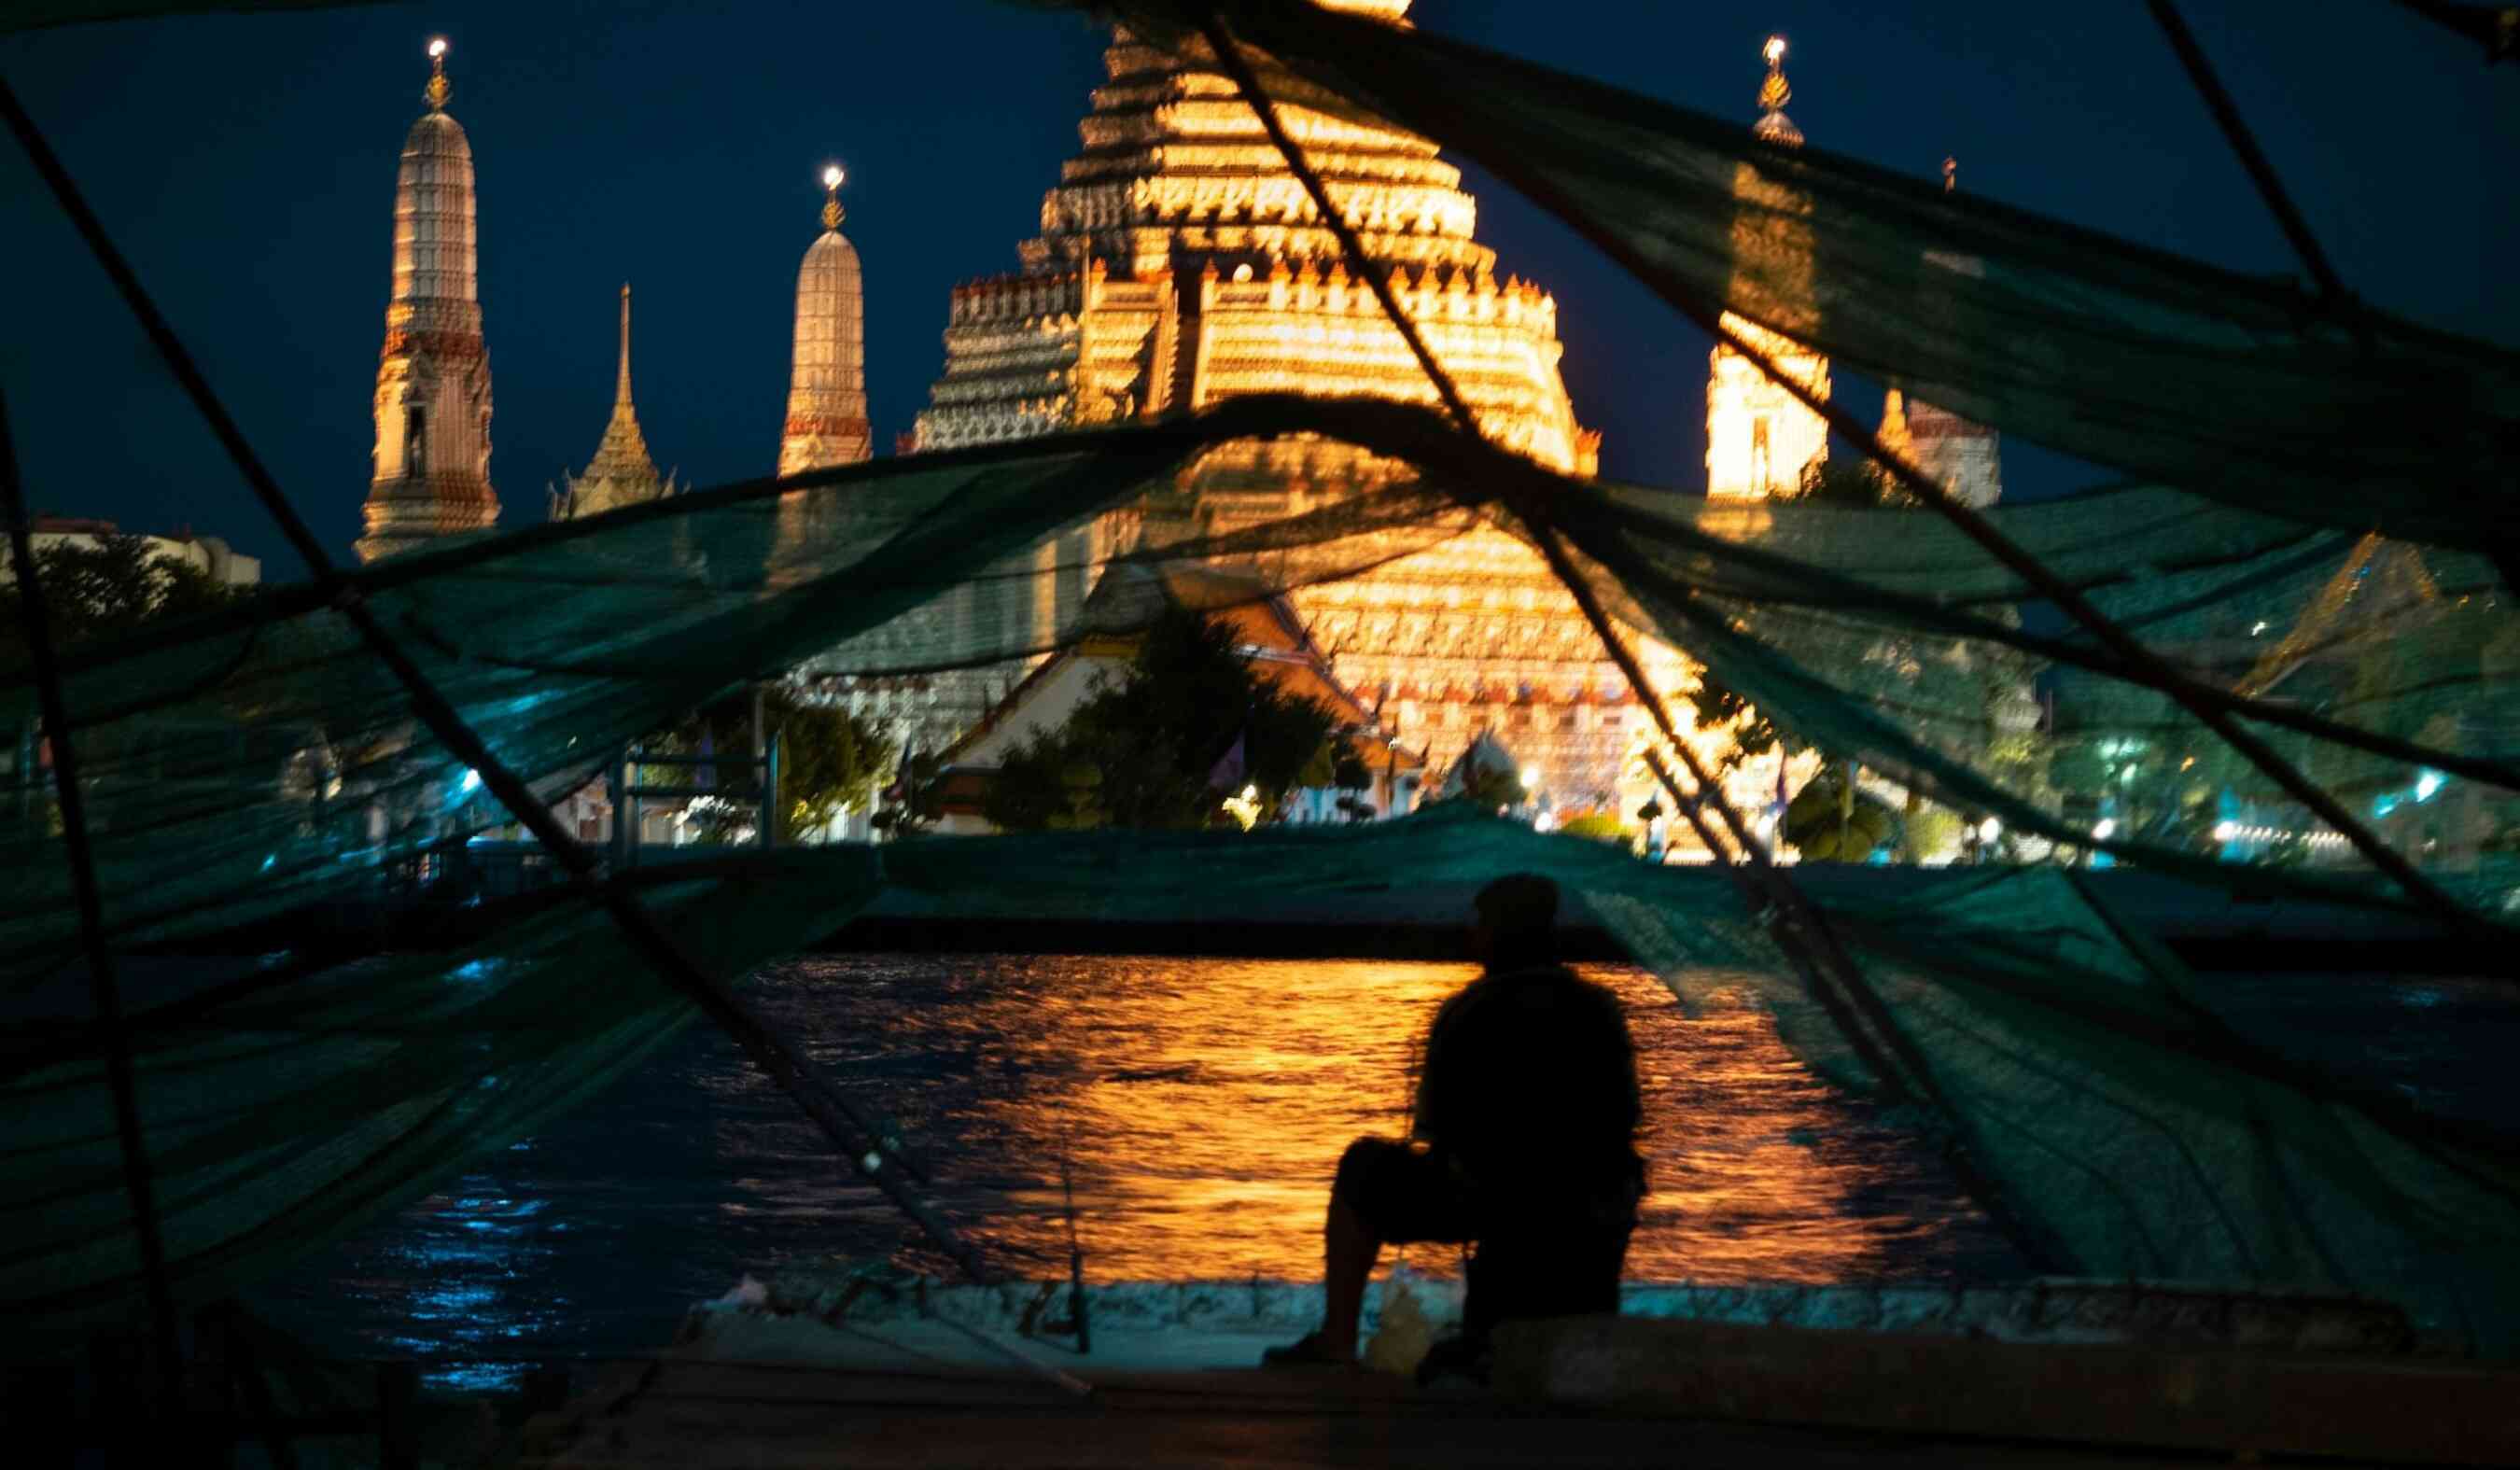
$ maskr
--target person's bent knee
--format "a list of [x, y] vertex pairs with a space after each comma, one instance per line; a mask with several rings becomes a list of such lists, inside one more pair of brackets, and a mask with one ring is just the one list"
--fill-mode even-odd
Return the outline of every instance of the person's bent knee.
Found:
[[1368, 1135], [1354, 1139], [1342, 1154], [1334, 1177], [1332, 1197], [1354, 1201], [1365, 1196], [1369, 1180], [1376, 1171], [1387, 1167], [1387, 1161], [1396, 1153], [1406, 1154], [1410, 1146], [1404, 1142]]

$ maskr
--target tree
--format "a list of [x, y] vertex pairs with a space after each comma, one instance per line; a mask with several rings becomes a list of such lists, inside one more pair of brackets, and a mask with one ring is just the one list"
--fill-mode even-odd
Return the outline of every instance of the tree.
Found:
[[1868, 458], [1817, 459], [1804, 467], [1797, 492], [1784, 498], [1804, 503], [1859, 509], [1873, 509], [1915, 506], [1918, 502], [1880, 466]]
[[1780, 834], [1807, 861], [1864, 862], [1875, 851], [1898, 840], [1899, 821], [1887, 803], [1857, 789], [1852, 763], [1829, 761], [1787, 804]]
[[[844, 810], [868, 804], [894, 757], [891, 741], [840, 706], [814, 701], [787, 682], [762, 687], [759, 697], [765, 735], [779, 740], [783, 834], [821, 828]], [[716, 775], [724, 795], [704, 808], [704, 831], [712, 840], [728, 840], [757, 821], [760, 796], [759, 780], [735, 761], [748, 759], [752, 746], [753, 692], [748, 688], [716, 702], [647, 747], [662, 753], [698, 754], [712, 750], [734, 759]], [[689, 774], [710, 768], [675, 768]]]
[[[91, 542], [63, 539], [35, 552], [36, 584], [44, 598], [55, 645], [65, 650], [128, 633], [158, 619], [192, 615], [214, 608], [228, 600], [232, 593], [202, 570], [153, 549], [146, 537], [106, 533]], [[0, 598], [0, 664], [14, 665], [30, 657], [22, 597], [13, 583]]]
[[[1129, 664], [1116, 680], [1082, 702], [1059, 731], [1038, 733], [1005, 760], [983, 808], [991, 824], [1010, 830], [1085, 826], [1195, 829], [1219, 820], [1220, 800], [1248, 783], [1270, 813], [1318, 762], [1335, 782], [1335, 755], [1322, 755], [1339, 729], [1332, 712], [1255, 675], [1230, 625], [1185, 609], [1172, 609], [1145, 632]], [[1239, 777], [1221, 787], [1211, 782], [1238, 747]]]
[[902, 757], [895, 767], [895, 782], [871, 824], [878, 832], [895, 838], [918, 835], [943, 817], [943, 759], [936, 752], [921, 751]]

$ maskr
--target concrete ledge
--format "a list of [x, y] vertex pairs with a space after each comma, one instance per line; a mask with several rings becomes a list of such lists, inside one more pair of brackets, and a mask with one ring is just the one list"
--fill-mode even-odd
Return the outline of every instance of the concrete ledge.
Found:
[[1808, 1330], [1616, 1317], [1585, 1317], [1507, 1324], [1498, 1330], [1495, 1385], [1500, 1394], [1524, 1404], [1919, 1434], [2477, 1465], [2520, 1463], [2520, 1369], [2465, 1363], [2187, 1348], [2010, 1344], [1943, 1336]]

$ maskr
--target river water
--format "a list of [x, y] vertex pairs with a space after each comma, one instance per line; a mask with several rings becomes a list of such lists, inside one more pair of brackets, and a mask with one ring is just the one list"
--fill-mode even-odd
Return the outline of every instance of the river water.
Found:
[[[1475, 974], [1468, 964], [1082, 958], [858, 956], [800, 959], [756, 977], [747, 993], [857, 1096], [896, 1117], [939, 1180], [936, 1202], [1008, 1275], [1065, 1275], [1067, 1227], [1061, 1172], [1070, 1182], [1090, 1279], [1318, 1278], [1320, 1212], [1338, 1150], [1359, 1132], [1402, 1133], [1418, 1043], [1438, 1002]], [[271, 1314], [332, 1352], [421, 1358], [439, 1388], [503, 1388], [524, 1363], [553, 1357], [641, 1353], [664, 1344], [688, 1306], [800, 1257], [886, 1256], [942, 1272], [936, 1258], [718, 1032], [698, 1024], [600, 1098], [435, 1194], [317, 1257], [260, 1296]], [[1741, 1008], [1686, 1019], [1665, 990], [1642, 970], [1587, 967], [1626, 1002], [1644, 1084], [1651, 1192], [1628, 1262], [1631, 1280], [1869, 1282], [2000, 1278], [2023, 1270], [1929, 1152], [1827, 1091], [1791, 1056], [1763, 1013]], [[1444, 1270], [1451, 1248], [1418, 1247], [1411, 1266]]]

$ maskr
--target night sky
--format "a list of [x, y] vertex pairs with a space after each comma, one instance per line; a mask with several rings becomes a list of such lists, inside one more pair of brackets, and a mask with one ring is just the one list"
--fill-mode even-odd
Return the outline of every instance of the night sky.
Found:
[[[1080, 19], [976, 0], [752, 4], [418, 5], [100, 24], [0, 40], [0, 65], [315, 530], [346, 561], [368, 481], [373, 383], [388, 284], [392, 191], [401, 136], [421, 108], [427, 36], [450, 36], [454, 103], [479, 170], [481, 283], [495, 394], [492, 473], [510, 526], [542, 520], [546, 486], [592, 455], [609, 410], [617, 285], [634, 285], [636, 401], [658, 465], [698, 485], [771, 470], [784, 410], [795, 267], [818, 227], [820, 164], [847, 166], [847, 226], [866, 265], [872, 410], [879, 448], [908, 427], [939, 367], [948, 290], [959, 281], [1012, 268], [1099, 77], [1102, 35]], [[1767, 31], [1790, 37], [1791, 114], [1813, 142], [1930, 178], [1956, 153], [1962, 188], [2241, 271], [2294, 274], [2293, 258], [2140, 5], [1896, 4], [1785, 0], [1717, 6], [1612, 0], [1418, 0], [1418, 23], [1750, 122]], [[2287, 0], [2196, 1], [2189, 19], [2350, 287], [2385, 308], [2432, 324], [2520, 345], [2520, 215], [2509, 181], [2520, 131], [2520, 74], [2380, 0], [2305, 7]], [[299, 571], [14, 148], [0, 144], [7, 295], [0, 377], [36, 508], [224, 536], [283, 579]], [[1514, 272], [1553, 289], [1578, 416], [1606, 432], [1605, 474], [1697, 490], [1706, 341], [1532, 207], [1473, 172], [1483, 238]], [[2007, 441], [2010, 494], [2052, 494], [2102, 476]], [[1840, 374], [1840, 391], [1870, 415], [1878, 392]]]

